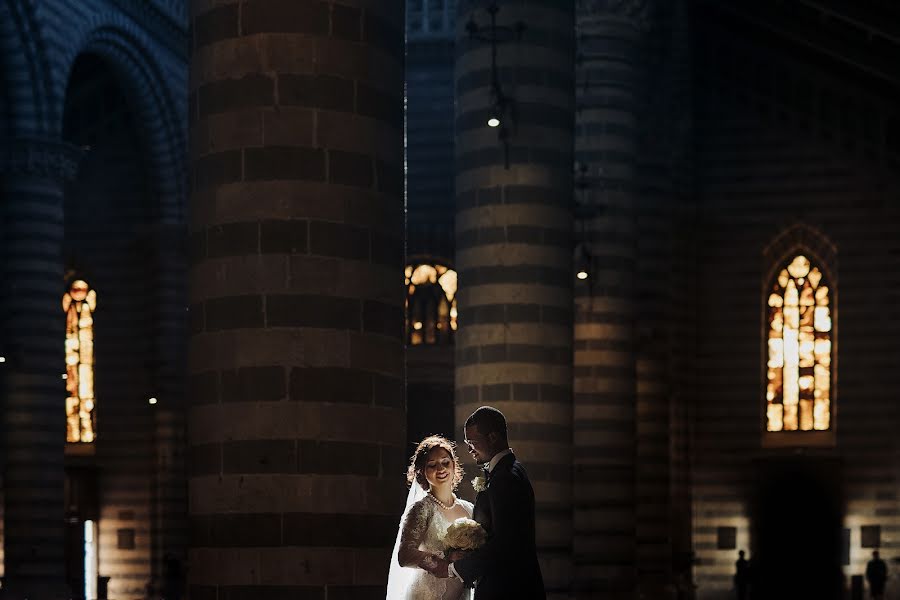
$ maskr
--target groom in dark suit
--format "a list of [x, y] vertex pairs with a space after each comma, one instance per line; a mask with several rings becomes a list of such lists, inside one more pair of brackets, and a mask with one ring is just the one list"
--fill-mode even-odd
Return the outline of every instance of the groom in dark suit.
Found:
[[546, 600], [543, 581], [536, 553], [535, 534], [535, 502], [533, 490], [523, 465], [517, 461], [509, 447], [505, 417], [498, 409], [485, 406], [476, 410], [465, 422], [466, 443], [470, 453], [478, 463], [483, 463], [485, 483], [484, 489], [478, 492], [472, 517], [483, 526], [488, 535], [486, 543], [480, 548], [451, 563], [441, 562], [435, 574], [439, 576], [456, 576], [468, 586], [475, 585], [475, 600]]

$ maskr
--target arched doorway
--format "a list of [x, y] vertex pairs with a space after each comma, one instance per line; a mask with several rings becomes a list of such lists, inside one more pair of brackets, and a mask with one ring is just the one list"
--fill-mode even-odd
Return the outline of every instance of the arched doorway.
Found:
[[[73, 281], [86, 281], [96, 293], [96, 311], [92, 306], [93, 384], [93, 435], [80, 438], [69, 433], [66, 445], [67, 532], [66, 559], [68, 581], [73, 598], [98, 597], [107, 574], [115, 573], [111, 597], [142, 597], [150, 580], [154, 458], [152, 408], [147, 401], [153, 396], [154, 340], [154, 224], [158, 219], [145, 156], [131, 105], [111, 66], [98, 56], [84, 53], [75, 61], [68, 82], [63, 120], [63, 140], [83, 150], [76, 178], [66, 186], [64, 201], [64, 255], [65, 281], [60, 281], [60, 299]], [[60, 385], [60, 418], [64, 418], [63, 407], [67, 387]]]
[[756, 478], [752, 508], [752, 537], [751, 560], [753, 576], [753, 598], [776, 599], [814, 598], [818, 600], [837, 600], [843, 596], [841, 565], [842, 531], [844, 510], [841, 463], [838, 459], [792, 456], [761, 460], [756, 463]]

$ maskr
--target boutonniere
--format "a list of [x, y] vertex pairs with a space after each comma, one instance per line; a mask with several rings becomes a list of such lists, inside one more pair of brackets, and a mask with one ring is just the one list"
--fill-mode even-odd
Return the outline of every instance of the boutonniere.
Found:
[[487, 487], [487, 482], [485, 476], [478, 476], [472, 480], [472, 485], [476, 493], [479, 493], [485, 491]]

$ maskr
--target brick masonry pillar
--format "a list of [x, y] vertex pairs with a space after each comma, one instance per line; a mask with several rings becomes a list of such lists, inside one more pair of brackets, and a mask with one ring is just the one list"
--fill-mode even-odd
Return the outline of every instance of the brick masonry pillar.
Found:
[[391, 548], [404, 499], [405, 423], [403, 383], [403, 6], [401, 2], [280, 0], [193, 1], [194, 42], [190, 100], [192, 166], [189, 373], [190, 519], [189, 580], [192, 600], [278, 597], [383, 598]]
[[60, 303], [64, 289], [62, 260], [64, 179], [74, 177], [78, 157], [76, 149], [57, 140], [21, 139], [6, 140], [0, 147], [0, 188], [3, 197], [2, 216], [3, 279], [7, 290], [3, 302], [2, 353], [6, 361], [0, 365], [3, 404], [4, 580], [3, 599], [19, 600], [30, 598], [56, 600], [70, 597], [65, 584], [64, 494], [65, 390], [59, 377], [64, 368], [64, 321]]
[[586, 222], [584, 236], [592, 258], [589, 278], [576, 286], [575, 342], [575, 510], [574, 555], [577, 597], [632, 598], [636, 584], [637, 534], [637, 334], [635, 324], [637, 316], [636, 274], [638, 257], [637, 235], [638, 161], [646, 59], [644, 35], [650, 3], [639, 0], [612, 3], [602, 0], [583, 0], [578, 3], [578, 38], [576, 155], [589, 184], [583, 201], [599, 210]]
[[456, 415], [458, 436], [465, 418], [482, 403], [502, 409], [509, 423], [510, 443], [527, 468], [536, 493], [537, 547], [549, 597], [568, 597], [571, 579], [572, 343], [572, 190], [574, 81], [574, 5], [527, 0], [498, 2], [497, 24], [513, 28], [519, 20], [526, 25], [520, 41], [505, 42], [497, 46], [498, 77], [504, 94], [511, 98], [509, 108], [501, 118], [509, 136], [509, 168], [497, 130], [486, 125], [491, 105], [491, 44], [469, 39], [465, 25], [471, 18], [482, 28], [491, 22], [482, 2], [461, 2], [457, 24], [456, 97], [456, 231], [459, 278], [460, 327], [456, 340]]

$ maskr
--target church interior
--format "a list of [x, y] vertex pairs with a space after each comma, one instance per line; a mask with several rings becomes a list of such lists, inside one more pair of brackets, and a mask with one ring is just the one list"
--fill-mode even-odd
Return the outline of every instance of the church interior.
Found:
[[[114, 600], [383, 599], [414, 444], [433, 433], [455, 440], [466, 474], [456, 494], [473, 501], [476, 466], [465, 451], [463, 422], [478, 406], [491, 405], [507, 415], [510, 443], [535, 488], [536, 547], [549, 600], [863, 599], [873, 590], [865, 574], [876, 550], [888, 567], [884, 599], [900, 598], [900, 384], [893, 380], [900, 353], [900, 209], [900, 4], [882, 0], [0, 0], [0, 271], [7, 290], [0, 302], [0, 595], [3, 600]], [[749, 584], [735, 577], [739, 551], [750, 560]]]

